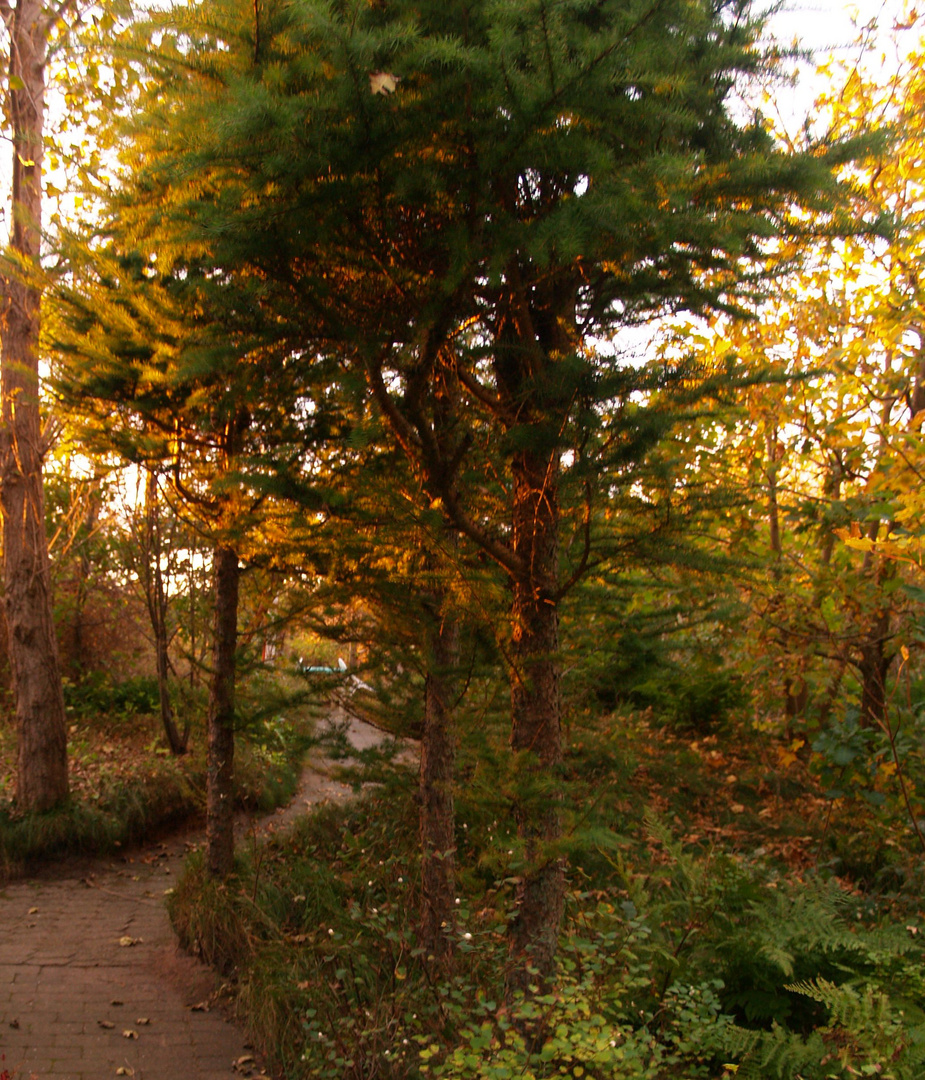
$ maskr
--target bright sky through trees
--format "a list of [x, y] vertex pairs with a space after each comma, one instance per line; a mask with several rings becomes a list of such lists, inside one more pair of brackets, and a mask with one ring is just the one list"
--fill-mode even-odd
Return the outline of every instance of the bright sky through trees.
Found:
[[[910, 6], [902, 0], [862, 0], [848, 4], [835, 0], [791, 0], [770, 21], [770, 30], [784, 44], [795, 43], [812, 53], [812, 61], [800, 64], [797, 84], [791, 88], [780, 86], [775, 95], [775, 104], [782, 120], [788, 128], [801, 125], [806, 117], [812, 113], [814, 100], [822, 88], [823, 80], [814, 69], [831, 59], [840, 64], [861, 63], [874, 71], [879, 65], [888, 70], [898, 62], [895, 47], [888, 42], [893, 26], [904, 21], [904, 14]], [[863, 28], [870, 27], [874, 22], [877, 28], [866, 36], [869, 49], [863, 57], [859, 41]], [[901, 47], [906, 52], [914, 46], [914, 35], [909, 35], [910, 40]]]

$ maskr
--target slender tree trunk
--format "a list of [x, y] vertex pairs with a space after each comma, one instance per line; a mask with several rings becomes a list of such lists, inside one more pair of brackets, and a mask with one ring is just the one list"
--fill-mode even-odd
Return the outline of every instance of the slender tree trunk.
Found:
[[430, 632], [428, 672], [425, 687], [425, 705], [419, 780], [422, 881], [421, 938], [423, 947], [438, 960], [444, 960], [450, 952], [451, 940], [450, 934], [455, 912], [455, 818], [453, 790], [456, 754], [456, 739], [452, 708], [459, 643], [458, 623], [451, 613], [440, 618], [438, 613]]
[[15, 9], [0, 3], [10, 42], [9, 103], [13, 138], [11, 248], [23, 258], [24, 276], [3, 281], [3, 317], [0, 325], [2, 422], [0, 436], [0, 502], [2, 506], [5, 602], [18, 733], [17, 801], [22, 809], [43, 810], [65, 799], [68, 793], [65, 712], [53, 616], [42, 476], [44, 449], [39, 407], [38, 351], [41, 291], [35, 279], [28, 280], [31, 269], [38, 273], [41, 235], [41, 174], [43, 154], [44, 86], [48, 26], [41, 2], [20, 0]]
[[[775, 592], [770, 601], [770, 611], [785, 612], [786, 600], [782, 585], [783, 567], [783, 556], [780, 515], [778, 477], [781, 453], [779, 445], [779, 431], [776, 423], [765, 433], [765, 473], [767, 481], [767, 510], [769, 534], [769, 546], [772, 557], [771, 575], [775, 585]], [[788, 666], [794, 662], [800, 671], [797, 675], [789, 674], [784, 678], [784, 711], [788, 721], [803, 715], [807, 703], [808, 689], [804, 676], [805, 670], [805, 658], [794, 658], [787, 631], [781, 631], [781, 645], [785, 649]]]
[[886, 719], [887, 681], [893, 658], [886, 653], [886, 645], [890, 635], [890, 619], [888, 611], [880, 611], [874, 618], [868, 632], [870, 636], [861, 644], [858, 670], [861, 681], [861, 713], [862, 723], [866, 726], [873, 726], [881, 723]]
[[190, 616], [189, 621], [190, 647], [189, 676], [190, 687], [194, 688], [198, 685], [199, 659], [197, 653], [197, 632], [196, 609], [197, 601], [194, 562], [194, 552], [190, 551], [188, 567], [188, 591]]
[[[876, 608], [859, 628], [861, 639], [855, 663], [861, 682], [861, 722], [866, 726], [874, 726], [885, 721], [887, 702], [887, 680], [893, 657], [887, 654], [887, 645], [891, 637], [892, 603], [885, 591], [885, 583], [896, 575], [896, 564], [891, 560], [886, 559], [869, 549], [865, 554], [862, 569], [874, 591]], [[873, 542], [877, 541], [881, 526], [878, 520], [869, 525], [866, 535]], [[890, 533], [893, 524], [887, 524], [886, 535]]]
[[234, 855], [233, 814], [235, 688], [235, 672], [240, 568], [236, 552], [226, 546], [219, 546], [214, 552], [214, 600], [213, 655], [208, 716], [207, 845], [207, 863], [209, 874], [215, 878], [223, 878], [232, 872]]
[[[531, 982], [547, 983], [553, 977], [558, 935], [564, 908], [564, 863], [555, 848], [561, 834], [559, 774], [562, 757], [557, 587], [558, 583], [558, 458], [523, 450], [513, 461], [513, 550], [528, 570], [512, 579], [512, 745], [522, 786], [515, 811], [519, 835], [523, 843], [526, 866], [516, 893], [516, 914], [510, 928], [509, 948], [511, 960], [508, 989], [526, 989]], [[528, 971], [536, 968], [539, 978]]]
[[92, 569], [89, 551], [90, 542], [96, 530], [100, 506], [99, 499], [99, 489], [94, 485], [88, 491], [86, 509], [83, 524], [85, 535], [80, 544], [77, 562], [77, 577], [71, 640], [71, 652], [69, 668], [73, 677], [79, 679], [84, 673], [82, 659], [86, 647], [84, 614], [89, 593], [88, 585]]
[[765, 436], [768, 513], [769, 533], [769, 543], [771, 551], [776, 560], [774, 573], [775, 577], [779, 576], [779, 564], [782, 554], [778, 492], [779, 449], [778, 444], [778, 433], [776, 424]]
[[161, 539], [157, 485], [157, 478], [153, 469], [149, 469], [146, 476], [145, 493], [145, 556], [147, 563], [145, 576], [148, 611], [154, 639], [157, 679], [161, 719], [168, 745], [174, 755], [185, 754], [189, 735], [188, 723], [181, 737], [177, 728], [170, 698], [167, 617], [167, 601], [161, 564]]

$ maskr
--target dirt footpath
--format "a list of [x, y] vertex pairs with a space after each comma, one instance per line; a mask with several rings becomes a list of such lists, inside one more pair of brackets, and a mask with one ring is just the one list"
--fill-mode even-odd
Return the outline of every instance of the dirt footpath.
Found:
[[[140, 1080], [223, 1080], [260, 1073], [242, 1034], [208, 1005], [217, 983], [212, 971], [179, 951], [165, 913], [164, 895], [179, 872], [188, 843], [177, 841], [134, 852], [122, 860], [107, 860], [87, 865], [68, 878], [19, 882], [0, 889], [0, 1080], [101, 1080], [124, 1075]], [[319, 801], [348, 797], [350, 791], [327, 776], [322, 761], [307, 769], [299, 793], [290, 808], [255, 824], [259, 831], [275, 831]], [[351, 721], [349, 736], [356, 746], [370, 745], [382, 736], [360, 721]]]

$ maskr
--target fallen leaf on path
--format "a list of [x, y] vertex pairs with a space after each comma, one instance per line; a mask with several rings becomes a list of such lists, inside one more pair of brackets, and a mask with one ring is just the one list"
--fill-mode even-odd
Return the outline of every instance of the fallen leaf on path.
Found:
[[122, 1031], [122, 1036], [127, 1039], [138, 1039], [138, 1034], [136, 1030], [130, 1029], [126, 1029]]
[[203, 1001], [189, 1006], [190, 1011], [209, 1012], [209, 1006], [207, 1002]]
[[134, 1076], [134, 1069], [125, 1066], [121, 1066], [116, 1069], [116, 1075], [121, 1076]]
[[139, 1026], [145, 1026], [151, 1024], [151, 1019], [146, 1017], [136, 1018], [136, 1024]]
[[142, 938], [133, 938], [127, 935], [120, 938], [118, 944], [122, 947], [130, 947], [142, 942]]
[[119, 1007], [123, 1005], [123, 1001], [119, 999], [112, 999], [110, 1003], [112, 1006]]
[[15, 1018], [10, 1021], [8, 1026], [12, 1029], [19, 1029], [20, 1025], [19, 1019]]
[[38, 907], [33, 907], [28, 910], [28, 914], [30, 915], [37, 914], [39, 911]]
[[113, 1029], [115, 1026], [114, 1022], [106, 1020], [97, 1020], [98, 1026], [104, 1029]]

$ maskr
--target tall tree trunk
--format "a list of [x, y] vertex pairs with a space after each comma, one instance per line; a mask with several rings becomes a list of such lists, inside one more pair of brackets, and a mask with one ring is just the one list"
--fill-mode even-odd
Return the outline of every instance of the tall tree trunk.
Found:
[[515, 811], [519, 836], [523, 843], [526, 866], [516, 893], [516, 913], [510, 929], [509, 947], [511, 960], [508, 989], [524, 989], [537, 978], [527, 969], [535, 968], [541, 985], [553, 977], [558, 935], [564, 908], [564, 863], [554, 848], [561, 835], [559, 770], [562, 760], [557, 588], [558, 584], [558, 462], [555, 456], [522, 450], [513, 460], [513, 551], [527, 571], [512, 577], [512, 720], [511, 747], [517, 758], [521, 789]]
[[421, 938], [423, 947], [439, 960], [445, 959], [450, 952], [451, 938], [449, 932], [454, 919], [455, 877], [455, 815], [453, 790], [456, 754], [456, 738], [452, 704], [459, 643], [458, 623], [452, 613], [440, 617], [438, 604], [435, 619], [429, 633], [428, 670], [425, 686], [425, 704], [419, 780], [422, 882]]
[[44, 448], [40, 421], [38, 359], [41, 291], [37, 281], [40, 257], [44, 103], [48, 21], [40, 1], [20, 0], [15, 8], [0, 0], [0, 9], [10, 40], [9, 103], [13, 138], [11, 247], [23, 260], [23, 276], [3, 281], [3, 318], [0, 326], [2, 422], [0, 434], [0, 502], [2, 506], [5, 600], [18, 735], [17, 801], [22, 809], [43, 810], [61, 801], [68, 795], [65, 712], [53, 616], [42, 476]]
[[233, 815], [235, 684], [238, 603], [240, 570], [236, 552], [224, 545], [215, 549], [213, 571], [214, 585], [213, 657], [208, 714], [207, 843], [207, 865], [209, 874], [215, 878], [223, 878], [232, 872], [234, 855]]

